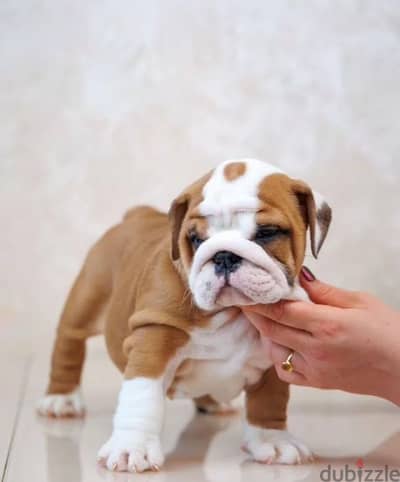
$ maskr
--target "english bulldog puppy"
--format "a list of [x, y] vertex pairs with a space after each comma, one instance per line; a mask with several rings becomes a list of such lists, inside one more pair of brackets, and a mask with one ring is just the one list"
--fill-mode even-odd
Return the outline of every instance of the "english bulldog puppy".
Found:
[[262, 349], [259, 334], [239, 308], [244, 305], [308, 298], [297, 281], [306, 250], [306, 234], [309, 229], [311, 251], [316, 257], [325, 239], [331, 219], [331, 210], [322, 197], [301, 181], [292, 179], [270, 164], [254, 159], [224, 162], [182, 192], [173, 202], [168, 214], [146, 206], [137, 207], [129, 211], [118, 225], [110, 229], [92, 248], [71, 290], [59, 323], [52, 359], [50, 379], [46, 396], [39, 402], [38, 410], [41, 415], [58, 417], [83, 415], [84, 409], [79, 387], [87, 337], [103, 333], [110, 356], [124, 377], [114, 418], [112, 435], [99, 451], [99, 461], [110, 470], [141, 472], [149, 469], [158, 470], [164, 461], [160, 438], [163, 425], [165, 398], [192, 397], [202, 411], [218, 411], [221, 403], [229, 402], [244, 390], [246, 399], [243, 447], [255, 461], [266, 463], [294, 464], [311, 460], [311, 451], [286, 431], [286, 411], [289, 394], [288, 386], [278, 378], [271, 361]]

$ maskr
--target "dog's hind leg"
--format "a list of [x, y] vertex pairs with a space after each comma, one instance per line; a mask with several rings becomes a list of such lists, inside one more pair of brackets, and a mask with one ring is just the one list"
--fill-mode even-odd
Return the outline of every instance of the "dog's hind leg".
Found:
[[42, 415], [57, 417], [71, 417], [84, 415], [84, 407], [79, 389], [82, 369], [84, 364], [86, 339], [102, 332], [101, 321], [107, 306], [109, 290], [99, 267], [101, 261], [94, 248], [90, 253], [68, 296], [58, 327], [52, 356], [49, 382], [46, 394], [38, 403], [38, 412]]

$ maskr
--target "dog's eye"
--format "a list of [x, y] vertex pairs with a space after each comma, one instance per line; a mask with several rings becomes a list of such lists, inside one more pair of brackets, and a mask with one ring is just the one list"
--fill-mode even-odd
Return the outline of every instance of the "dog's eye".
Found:
[[255, 234], [254, 239], [257, 242], [267, 242], [281, 235], [288, 235], [289, 231], [278, 226], [270, 225], [259, 225]]
[[204, 240], [205, 239], [201, 239], [195, 232], [193, 232], [189, 234], [189, 238], [194, 249], [196, 250]]

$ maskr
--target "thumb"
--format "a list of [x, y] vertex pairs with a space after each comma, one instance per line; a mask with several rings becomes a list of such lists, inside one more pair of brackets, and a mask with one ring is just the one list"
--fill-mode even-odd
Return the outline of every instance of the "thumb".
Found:
[[300, 281], [302, 286], [306, 291], [313, 302], [317, 304], [327, 305], [342, 308], [353, 308], [360, 305], [360, 294], [356, 292], [342, 289], [336, 287], [318, 280], [308, 268], [304, 266], [301, 271], [300, 276]]

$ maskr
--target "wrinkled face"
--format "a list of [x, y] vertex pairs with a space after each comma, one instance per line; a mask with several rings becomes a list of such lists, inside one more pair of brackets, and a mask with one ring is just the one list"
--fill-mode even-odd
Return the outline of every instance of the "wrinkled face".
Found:
[[227, 161], [218, 166], [214, 171], [194, 184], [175, 200], [170, 212], [172, 223], [172, 256], [174, 260], [180, 262], [197, 306], [205, 310], [213, 310], [228, 306], [275, 302], [298, 297], [300, 292], [297, 277], [304, 259], [307, 231], [309, 227], [312, 253], [316, 256], [324, 240], [330, 223], [331, 211], [327, 204], [304, 183], [290, 178], [269, 164], [253, 159], [248, 159], [241, 161]]

